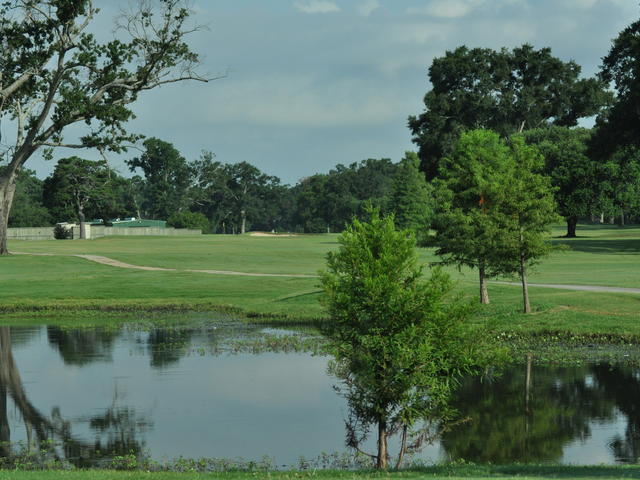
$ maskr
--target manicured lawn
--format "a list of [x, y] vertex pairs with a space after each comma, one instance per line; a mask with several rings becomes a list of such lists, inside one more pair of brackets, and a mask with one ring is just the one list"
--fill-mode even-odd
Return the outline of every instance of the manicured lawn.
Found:
[[[210, 269], [260, 273], [314, 274], [323, 267], [326, 252], [337, 247], [337, 235], [304, 235], [292, 237], [270, 237], [205, 235], [184, 237], [114, 237], [88, 241], [12, 241], [9, 246], [11, 250], [38, 253], [102, 255], [131, 264], [177, 269], [177, 271], [146, 271], [116, 268], [66, 256], [34, 256], [18, 255], [0, 258], [1, 281], [0, 304], [5, 311], [18, 309], [23, 313], [5, 313], [4, 318], [26, 318], [29, 310], [39, 308], [57, 309], [106, 307], [111, 308], [136, 309], [169, 307], [200, 310], [226, 308], [247, 313], [299, 319], [322, 318], [324, 314], [319, 303], [318, 280], [313, 278], [228, 276], [189, 272], [188, 269]], [[499, 330], [560, 330], [585, 333], [628, 333], [640, 335], [640, 294], [601, 293], [531, 288], [533, 315], [520, 315], [520, 290], [517, 286], [490, 285], [491, 305], [479, 309], [479, 318], [490, 318]], [[569, 245], [572, 250], [557, 252], [543, 262], [530, 277], [530, 282], [640, 287], [640, 227], [587, 226], [579, 229], [580, 238], [568, 240], [555, 237], [554, 242]], [[459, 291], [471, 298], [477, 295], [476, 272], [447, 267], [458, 282]], [[431, 250], [420, 249], [421, 260], [427, 264], [438, 260]], [[558, 226], [553, 235], [559, 236], [563, 230]]]

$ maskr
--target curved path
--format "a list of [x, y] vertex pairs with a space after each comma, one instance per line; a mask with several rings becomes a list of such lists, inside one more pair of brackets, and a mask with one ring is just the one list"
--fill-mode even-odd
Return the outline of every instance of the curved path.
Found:
[[[126, 263], [105, 256], [86, 254], [61, 254], [41, 253], [11, 252], [12, 254], [42, 256], [66, 256], [82, 258], [87, 260], [106, 265], [123, 268], [152, 271], [177, 271], [222, 275], [246, 276], [255, 277], [277, 277], [300, 278], [318, 278], [318, 275], [297, 274], [256, 273], [221, 270], [195, 269], [181, 269], [143, 266]], [[578, 291], [605, 292], [618, 293], [629, 293], [640, 294], [640, 288], [618, 287], [586, 285], [557, 284], [537, 283], [529, 283], [529, 287], [535, 287], [559, 289]], [[496, 281], [491, 281], [492, 284], [517, 286], [522, 284], [518, 282]]]
[[187, 272], [226, 275], [261, 277], [284, 277], [307, 278], [317, 278], [317, 275], [297, 274], [256, 273], [218, 270], [182, 269], [142, 266], [126, 263], [105, 256], [86, 254], [62, 254], [40, 253], [16, 252], [11, 252], [12, 254], [42, 256], [64, 256], [81, 258], [98, 263], [115, 267], [151, 271], [172, 271], [177, 272], [182, 271]]

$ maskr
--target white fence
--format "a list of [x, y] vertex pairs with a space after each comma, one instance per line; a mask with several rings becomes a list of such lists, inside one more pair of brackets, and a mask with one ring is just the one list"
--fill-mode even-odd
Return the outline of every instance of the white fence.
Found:
[[[114, 227], [85, 225], [86, 239], [94, 239], [109, 236], [167, 236], [198, 235], [202, 234], [202, 230], [188, 229], [176, 229], [172, 227], [161, 228], [159, 227]], [[7, 236], [9, 240], [45, 240], [54, 239], [53, 231], [53, 227], [18, 227], [14, 228], [9, 228]], [[80, 239], [80, 226], [72, 227], [74, 239]]]

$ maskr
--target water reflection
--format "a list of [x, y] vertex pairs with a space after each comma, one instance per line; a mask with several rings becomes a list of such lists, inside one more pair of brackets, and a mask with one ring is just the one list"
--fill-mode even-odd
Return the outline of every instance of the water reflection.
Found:
[[599, 364], [571, 367], [533, 367], [528, 387], [526, 366], [509, 370], [493, 382], [470, 380], [463, 384], [454, 402], [462, 415], [470, 419], [469, 423], [444, 434], [441, 444], [448, 457], [454, 459], [462, 458], [478, 462], [508, 463], [515, 462], [565, 462], [565, 447], [579, 441], [584, 447], [584, 454], [577, 463], [597, 463], [591, 455], [594, 447], [591, 441], [594, 427], [615, 427], [623, 417], [626, 427], [623, 433], [613, 431], [599, 446], [601, 459], [604, 451], [608, 454], [608, 462], [637, 462], [640, 452], [640, 419], [637, 399], [640, 392], [639, 371], [633, 368]]
[[[88, 417], [84, 421], [90, 425], [92, 429], [106, 437], [106, 442], [102, 442], [98, 435], [93, 443], [74, 435], [71, 420], [64, 417], [59, 407], [54, 407], [49, 415], [44, 414], [34, 406], [26, 391], [13, 355], [12, 335], [10, 327], [0, 326], [0, 429], [1, 453], [4, 457], [11, 455], [12, 442], [8, 411], [8, 397], [12, 400], [24, 425], [26, 441], [25, 448], [29, 451], [37, 450], [42, 447], [52, 448], [51, 454], [54, 458], [69, 460], [79, 466], [90, 466], [107, 451], [111, 455], [129, 453], [137, 454], [143, 451], [143, 443], [137, 439], [137, 432], [142, 431], [151, 423], [147, 420], [138, 416], [134, 410], [119, 407], [116, 394], [113, 404], [102, 413]], [[95, 334], [87, 335], [85, 331], [79, 332], [64, 332], [57, 330], [49, 331], [49, 341], [57, 346], [65, 362], [69, 364], [86, 364], [88, 356], [95, 360], [104, 358], [103, 354], [95, 354], [105, 350], [105, 339]], [[84, 346], [80, 341], [84, 339], [89, 341]], [[83, 353], [77, 354], [78, 349]]]
[[[8, 456], [17, 441], [36, 450], [43, 440], [55, 441], [54, 455], [85, 467], [115, 455], [148, 453], [157, 460], [179, 456], [258, 459], [267, 454], [281, 464], [295, 465], [299, 455], [310, 457], [326, 451], [344, 451], [344, 402], [331, 388], [336, 381], [326, 374], [327, 359], [306, 353], [229, 353], [237, 340], [255, 340], [269, 331], [257, 326], [206, 323], [184, 327], [65, 329], [57, 327], [0, 328], [0, 455]], [[613, 463], [637, 462], [640, 457], [640, 369], [600, 364], [569, 367], [518, 366], [493, 379], [464, 381], [453, 403], [469, 421], [446, 432], [439, 442], [422, 453], [420, 458], [436, 461], [443, 458], [496, 463], [529, 462]]]

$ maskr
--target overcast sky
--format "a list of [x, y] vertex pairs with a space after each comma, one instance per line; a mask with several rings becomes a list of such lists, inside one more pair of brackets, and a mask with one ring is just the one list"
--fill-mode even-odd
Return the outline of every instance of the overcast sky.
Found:
[[[228, 72], [225, 78], [206, 84], [189, 83], [168, 85], [142, 96], [135, 108], [138, 118], [130, 124], [131, 130], [173, 143], [188, 160], [197, 158], [202, 150], [214, 151], [219, 161], [230, 163], [246, 161], [290, 184], [315, 173], [327, 172], [338, 163], [349, 164], [363, 159], [388, 157], [397, 162], [406, 150], [413, 148], [406, 118], [423, 110], [423, 96], [429, 88], [427, 70], [433, 59], [463, 44], [470, 47], [511, 48], [528, 42], [537, 48], [551, 47], [553, 54], [566, 61], [573, 59], [583, 67], [583, 75], [594, 75], [616, 34], [639, 16], [638, 0], [195, 0], [193, 6], [198, 22], [209, 27], [192, 35], [190, 43], [203, 58], [202, 71], [211, 74]], [[108, 34], [117, 9], [114, 0], [95, 0], [104, 7], [96, 24], [101, 36]], [[55, 163], [33, 158], [27, 165], [44, 178], [52, 169]], [[112, 163], [122, 174], [128, 174], [122, 158], [113, 158]], [[55, 158], [79, 153], [60, 150]]]

